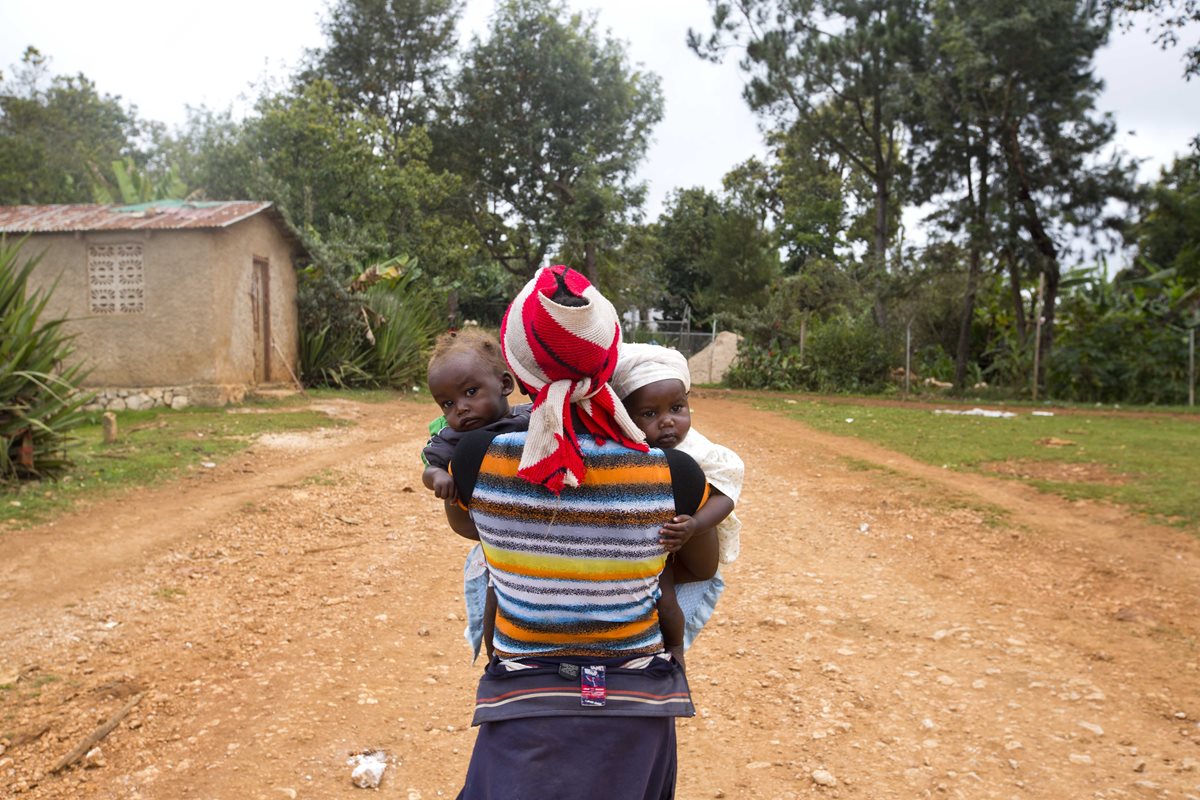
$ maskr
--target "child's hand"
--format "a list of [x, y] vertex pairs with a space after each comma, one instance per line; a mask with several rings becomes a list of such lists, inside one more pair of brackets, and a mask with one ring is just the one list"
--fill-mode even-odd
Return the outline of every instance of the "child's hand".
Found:
[[437, 497], [452, 503], [457, 501], [457, 495], [456, 486], [453, 477], [447, 472], [441, 471], [433, 477], [433, 491]]
[[692, 537], [696, 532], [696, 523], [693, 517], [686, 515], [678, 515], [659, 529], [660, 542], [666, 551], [671, 553], [678, 552]]

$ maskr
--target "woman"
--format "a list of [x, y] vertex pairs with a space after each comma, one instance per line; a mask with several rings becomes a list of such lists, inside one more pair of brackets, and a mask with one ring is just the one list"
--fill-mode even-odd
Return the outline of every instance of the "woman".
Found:
[[650, 449], [607, 383], [616, 364], [620, 330], [615, 309], [581, 275], [559, 265], [541, 270], [511, 304], [500, 332], [506, 360], [521, 385], [535, 397], [528, 431], [498, 434], [476, 431], [462, 438], [451, 465], [461, 506], [446, 505], [451, 525], [460, 535], [480, 539], [497, 598], [494, 655], [479, 683], [474, 720], [480, 729], [460, 799], [470, 800], [532, 798], [656, 800], [674, 797], [676, 762], [674, 717], [694, 714], [682, 668], [664, 651], [655, 607], [665, 554], [660, 542], [660, 526], [677, 514], [693, 514], [705, 500], [707, 486], [698, 465], [683, 453]]

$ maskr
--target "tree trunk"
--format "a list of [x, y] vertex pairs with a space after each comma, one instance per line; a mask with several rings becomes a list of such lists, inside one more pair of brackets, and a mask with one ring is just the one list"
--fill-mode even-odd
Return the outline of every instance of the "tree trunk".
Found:
[[595, 286], [599, 287], [599, 280], [596, 253], [596, 246], [594, 241], [588, 240], [585, 244], [585, 256], [584, 273], [588, 280]]
[[980, 246], [973, 242], [970, 247], [966, 290], [963, 303], [963, 309], [960, 325], [955, 364], [955, 385], [960, 392], [965, 392], [967, 367], [970, 354], [970, 336], [977, 293], [978, 278], [981, 259]]
[[[959, 392], [966, 391], [967, 366], [970, 355], [970, 337], [978, 288], [978, 281], [981, 265], [983, 247], [988, 239], [987, 220], [989, 196], [990, 167], [989, 158], [990, 139], [985, 128], [979, 146], [979, 185], [977, 194], [972, 185], [972, 171], [971, 160], [968, 155], [967, 170], [968, 198], [971, 209], [969, 239], [968, 273], [955, 364], [955, 384]], [[966, 137], [969, 146], [969, 130]]]
[[1049, 356], [1052, 350], [1054, 339], [1054, 330], [1056, 301], [1060, 279], [1060, 271], [1056, 260], [1051, 264], [1047, 264], [1046, 272], [1045, 291], [1043, 298], [1043, 320], [1041, 342], [1041, 354], [1039, 368], [1039, 373], [1036, 377], [1040, 385], [1045, 386], [1044, 377]]
[[[1031, 185], [1021, 152], [1016, 125], [1011, 121], [1007, 124], [1008, 134], [1005, 151], [1009, 168], [1017, 178], [1017, 196], [1024, 213], [1022, 223], [1042, 259], [1041, 271], [1046, 274], [1046, 293], [1044, 297], [1041, 360], [1040, 372], [1044, 372], [1044, 365], [1049, 357], [1054, 338], [1055, 303], [1061, 272], [1056, 246], [1042, 224], [1038, 208], [1032, 196]], [[1034, 378], [1040, 381], [1041, 374]]]

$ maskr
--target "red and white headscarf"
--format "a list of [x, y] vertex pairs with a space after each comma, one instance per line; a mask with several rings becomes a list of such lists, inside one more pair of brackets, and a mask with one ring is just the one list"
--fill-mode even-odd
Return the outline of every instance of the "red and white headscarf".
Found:
[[[573, 487], [581, 484], [586, 471], [570, 415], [574, 404], [585, 427], [600, 442], [610, 439], [644, 453], [647, 449], [643, 432], [635, 425], [608, 383], [616, 366], [621, 333], [617, 311], [583, 275], [561, 265], [540, 269], [509, 306], [501, 326], [501, 344], [504, 356], [516, 379], [536, 394], [518, 475], [559, 493], [564, 485]], [[554, 299], [557, 293], [560, 299], [571, 296], [579, 305], [562, 304]]]

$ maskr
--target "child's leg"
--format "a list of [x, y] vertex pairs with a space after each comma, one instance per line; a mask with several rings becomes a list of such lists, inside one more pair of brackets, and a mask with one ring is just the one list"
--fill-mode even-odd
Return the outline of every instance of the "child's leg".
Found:
[[685, 622], [683, 612], [677, 601], [675, 587], [674, 565], [677, 559], [671, 558], [662, 572], [659, 582], [661, 593], [657, 606], [658, 610], [660, 629], [663, 637], [665, 649], [682, 665], [683, 661], [683, 647]]
[[718, 537], [715, 528], [695, 534], [679, 551], [671, 561], [674, 567], [674, 579], [677, 583], [706, 580], [716, 574], [719, 561]]
[[483, 620], [483, 642], [489, 662], [493, 655], [493, 638], [495, 627], [495, 620], [497, 608], [497, 602], [494, 589], [489, 583], [486, 593], [485, 606]]

